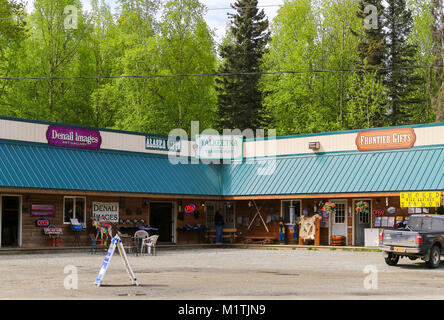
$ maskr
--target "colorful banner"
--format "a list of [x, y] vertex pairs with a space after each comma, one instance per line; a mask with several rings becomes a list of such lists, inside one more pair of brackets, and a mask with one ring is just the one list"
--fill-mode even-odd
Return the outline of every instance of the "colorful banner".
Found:
[[439, 207], [441, 204], [441, 191], [435, 191], [433, 192], [408, 192], [400, 194], [400, 202], [401, 208], [422, 208]]
[[50, 125], [48, 128], [46, 135], [48, 143], [53, 146], [64, 147], [79, 148], [96, 150], [100, 148], [102, 141], [101, 136], [99, 131], [87, 129], [60, 126]]

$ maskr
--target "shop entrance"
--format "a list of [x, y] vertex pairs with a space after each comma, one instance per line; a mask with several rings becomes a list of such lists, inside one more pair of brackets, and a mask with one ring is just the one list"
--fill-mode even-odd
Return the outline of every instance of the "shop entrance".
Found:
[[157, 228], [159, 229], [155, 233], [159, 234], [158, 242], [169, 243], [174, 243], [174, 234], [173, 230], [174, 226], [174, 211], [172, 202], [150, 202], [150, 226]]
[[335, 213], [330, 216], [331, 225], [330, 234], [332, 236], [343, 236], [347, 239], [347, 202], [345, 201], [334, 201], [336, 204], [336, 209]]
[[[366, 227], [367, 228], [371, 228], [371, 201], [369, 200], [355, 200], [353, 201], [354, 217], [354, 244], [357, 246], [364, 246], [365, 242], [364, 236]], [[364, 202], [368, 203], [368, 208], [369, 208], [367, 212], [362, 212], [358, 213], [356, 210], [356, 204], [360, 202]]]
[[0, 198], [1, 204], [0, 208], [1, 220], [1, 247], [19, 247], [20, 208], [20, 196], [4, 196]]

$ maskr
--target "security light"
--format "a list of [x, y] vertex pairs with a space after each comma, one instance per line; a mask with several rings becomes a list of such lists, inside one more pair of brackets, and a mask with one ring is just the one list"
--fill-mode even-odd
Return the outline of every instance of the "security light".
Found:
[[319, 150], [320, 148], [320, 142], [309, 142], [309, 148], [313, 150]]

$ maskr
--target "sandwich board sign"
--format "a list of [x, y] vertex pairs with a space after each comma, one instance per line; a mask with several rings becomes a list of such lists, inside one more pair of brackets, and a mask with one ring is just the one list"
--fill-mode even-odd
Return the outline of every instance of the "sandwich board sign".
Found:
[[95, 285], [100, 286], [111, 260], [116, 248], [117, 247], [121, 256], [126, 270], [128, 274], [133, 285], [140, 286], [136, 278], [130, 265], [125, 251], [123, 247], [122, 241], [117, 233], [112, 239], [110, 246], [103, 262], [100, 271], [95, 281]]

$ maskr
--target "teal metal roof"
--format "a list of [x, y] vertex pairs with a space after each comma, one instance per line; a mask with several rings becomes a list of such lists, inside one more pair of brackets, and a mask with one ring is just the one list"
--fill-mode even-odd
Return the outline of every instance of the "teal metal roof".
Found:
[[159, 155], [103, 150], [96, 151], [54, 147], [44, 144], [19, 142], [0, 140], [0, 187], [28, 188], [156, 194], [216, 196], [248, 196], [364, 193], [444, 190], [444, 146], [432, 146], [409, 149], [372, 152], [341, 152], [312, 155], [300, 155], [272, 158], [248, 159], [241, 162], [224, 165], [188, 164], [171, 164], [167, 156]]
[[12, 187], [93, 191], [189, 195], [219, 195], [220, 191], [218, 170], [213, 166], [209, 166], [202, 164], [171, 164], [167, 156], [139, 153], [119, 152], [106, 150], [92, 151], [49, 146], [44, 144], [0, 141], [0, 187]]
[[[396, 150], [373, 152], [343, 152], [315, 155], [295, 156], [257, 159], [225, 166], [221, 171], [223, 188], [222, 192], [224, 196], [292, 195], [314, 194], [359, 193], [418, 191], [427, 191], [444, 190], [444, 147], [437, 147], [417, 148], [405, 150]], [[269, 172], [260, 175], [260, 170]]]

